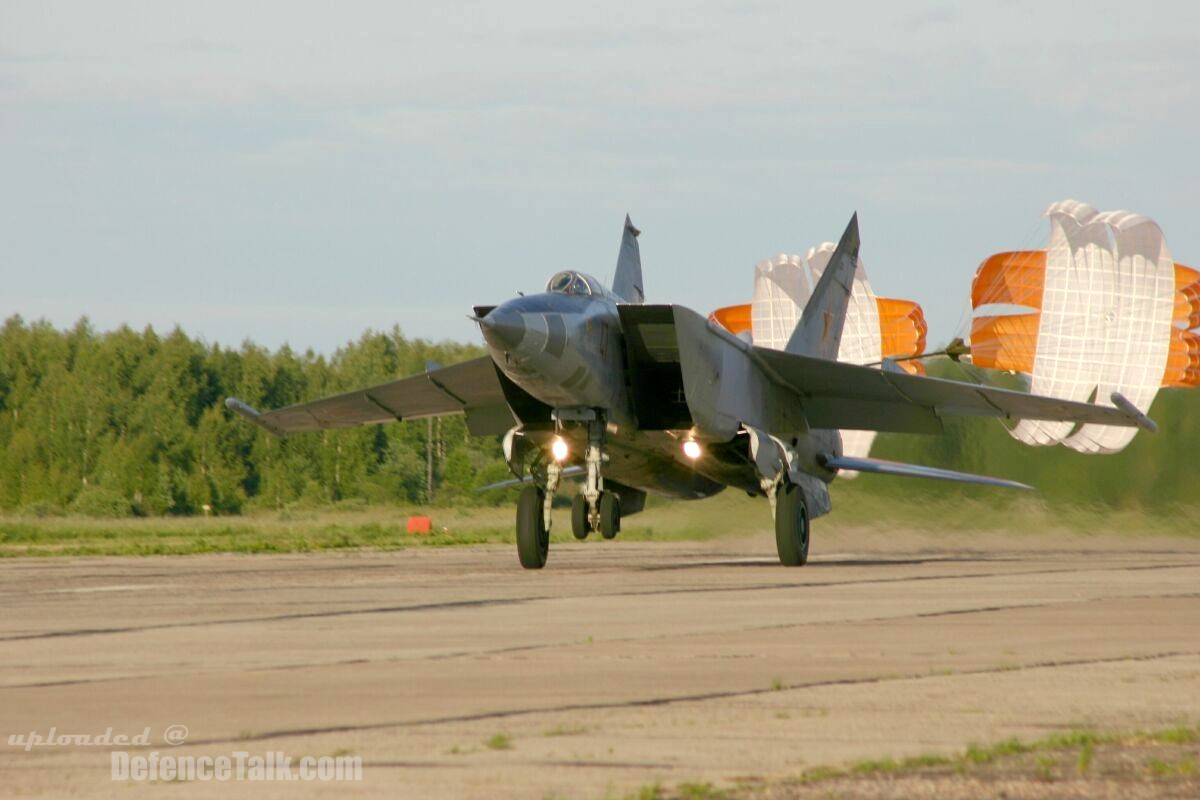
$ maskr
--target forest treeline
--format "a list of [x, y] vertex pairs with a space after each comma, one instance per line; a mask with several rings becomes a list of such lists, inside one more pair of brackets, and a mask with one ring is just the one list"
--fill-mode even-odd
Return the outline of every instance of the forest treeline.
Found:
[[[476, 495], [474, 488], [508, 476], [497, 437], [470, 438], [460, 417], [444, 417], [431, 426], [424, 420], [276, 439], [226, 411], [222, 400], [232, 394], [264, 410], [421, 372], [429, 360], [447, 364], [482, 354], [480, 347], [405, 338], [400, 331], [370, 332], [328, 356], [284, 348], [272, 351], [248, 342], [236, 349], [203, 343], [177, 329], [165, 334], [123, 328], [99, 333], [84, 319], [69, 330], [12, 317], [0, 329], [0, 511], [43, 514], [65, 512], [108, 515], [227, 514], [299, 503], [317, 505], [349, 501], [391, 504], [497, 502], [503, 497]], [[951, 420], [944, 436], [880, 436], [872, 455], [1018, 479], [1033, 484], [1048, 501], [1153, 508], [1199, 504], [1200, 390], [1162, 391], [1151, 412], [1162, 428], [1158, 435], [1140, 434], [1126, 451], [1112, 456], [1084, 456], [1060, 447], [1032, 449], [1014, 442], [995, 420]], [[903, 501], [928, 495], [1000, 496], [993, 490], [935, 482], [864, 476], [854, 490], [891, 494]], [[427, 484], [427, 444], [434, 451], [432, 495]], [[932, 370], [964, 379], [945, 363]]]
[[[13, 316], [0, 330], [0, 509], [42, 514], [68, 511], [115, 516], [242, 512], [253, 507], [283, 507], [292, 503], [323, 504], [358, 498], [372, 503], [477, 502], [473, 487], [509, 476], [497, 438], [469, 438], [462, 417], [440, 418], [431, 426], [422, 420], [277, 439], [227, 411], [222, 402], [232, 394], [259, 408], [274, 408], [423, 371], [428, 360], [448, 364], [482, 354], [481, 347], [406, 339], [397, 328], [388, 333], [370, 332], [327, 357], [283, 347], [273, 352], [248, 342], [235, 349], [206, 344], [176, 329], [162, 336], [149, 328], [140, 332], [124, 327], [101, 334], [84, 319], [68, 331]], [[427, 497], [427, 441], [434, 447], [433, 497]]]

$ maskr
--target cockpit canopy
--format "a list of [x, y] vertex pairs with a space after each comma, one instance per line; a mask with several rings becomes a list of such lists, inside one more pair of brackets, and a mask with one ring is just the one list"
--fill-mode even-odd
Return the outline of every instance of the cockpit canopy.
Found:
[[595, 279], [576, 271], [570, 270], [560, 272], [551, 277], [546, 286], [546, 291], [563, 294], [589, 296], [603, 294]]

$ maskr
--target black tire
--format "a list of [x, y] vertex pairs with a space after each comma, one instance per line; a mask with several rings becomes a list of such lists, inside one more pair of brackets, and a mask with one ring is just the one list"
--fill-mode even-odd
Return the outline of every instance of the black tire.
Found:
[[775, 526], [777, 549], [780, 562], [785, 566], [802, 566], [806, 564], [808, 557], [810, 537], [810, 525], [803, 493], [796, 485], [786, 482], [780, 486], [776, 496]]
[[588, 518], [588, 506], [585, 497], [581, 494], [577, 494], [572, 501], [572, 512], [571, 516], [572, 526], [572, 532], [576, 539], [581, 540], [586, 539], [590, 532], [590, 524]]
[[615, 493], [606, 491], [601, 494], [599, 501], [599, 529], [604, 539], [612, 540], [620, 530], [620, 509], [619, 498]]
[[548, 553], [549, 534], [544, 521], [544, 508], [545, 492], [536, 486], [526, 486], [518, 497], [516, 527], [518, 555], [521, 565], [527, 569], [540, 569], [545, 565]]

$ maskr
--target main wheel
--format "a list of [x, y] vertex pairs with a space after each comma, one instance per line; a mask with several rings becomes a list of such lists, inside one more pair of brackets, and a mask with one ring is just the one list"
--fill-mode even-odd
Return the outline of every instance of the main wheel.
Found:
[[577, 494], [574, 498], [572, 504], [572, 511], [571, 518], [573, 535], [580, 540], [586, 539], [590, 531], [590, 524], [588, 518], [588, 506], [585, 497], [581, 494]]
[[778, 557], [784, 566], [802, 566], [807, 562], [810, 537], [810, 528], [806, 505], [800, 488], [788, 481], [780, 486], [776, 496], [775, 528]]
[[599, 529], [603, 537], [610, 540], [614, 538], [620, 529], [620, 506], [618, 496], [612, 492], [606, 491], [601, 494], [599, 502]]
[[549, 533], [544, 521], [544, 508], [545, 492], [536, 486], [529, 485], [523, 489], [518, 500], [516, 526], [518, 557], [522, 566], [528, 569], [539, 569], [544, 566], [548, 555]]

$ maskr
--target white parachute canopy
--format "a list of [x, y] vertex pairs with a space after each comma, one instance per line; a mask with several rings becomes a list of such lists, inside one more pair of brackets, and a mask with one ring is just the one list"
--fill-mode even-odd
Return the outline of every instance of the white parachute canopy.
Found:
[[[1031, 379], [1030, 392], [1078, 401], [1108, 404], [1112, 392], [1119, 392], [1141, 410], [1147, 413], [1160, 387], [1170, 348], [1176, 270], [1159, 225], [1149, 218], [1125, 211], [1101, 212], [1083, 203], [1067, 200], [1050, 205], [1045, 212], [1052, 227], [1046, 257], [1043, 295]], [[1030, 445], [1062, 444], [1084, 453], [1111, 453], [1123, 449], [1133, 439], [1137, 429], [1087, 424], [1072, 433], [1073, 423], [1023, 420], [1010, 431], [1015, 438]]]
[[[756, 265], [751, 314], [752, 341], [755, 345], [780, 350], [785, 348], [819, 279], [837, 246], [829, 241], [808, 250], [805, 256], [781, 254]], [[861, 365], [878, 365], [882, 359], [882, 349], [879, 313], [876, 297], [869, 283], [861, 258], [859, 258], [838, 353], [838, 361]], [[856, 430], [841, 432], [844, 453], [849, 456], [866, 457], [877, 433]], [[854, 477], [857, 472], [843, 471], [842, 477]]]

